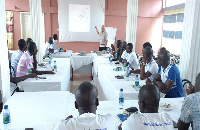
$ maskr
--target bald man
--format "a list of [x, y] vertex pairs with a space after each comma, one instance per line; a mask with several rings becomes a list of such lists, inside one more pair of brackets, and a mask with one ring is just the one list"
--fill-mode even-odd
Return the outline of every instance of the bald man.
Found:
[[109, 114], [105, 115], [96, 115], [97, 105], [98, 107], [99, 103], [97, 96], [97, 90], [91, 83], [87, 82], [83, 82], [76, 91], [75, 96], [76, 99], [75, 104], [75, 108], [78, 109], [79, 115], [79, 117], [75, 118], [70, 117], [65, 120], [61, 122], [56, 126], [55, 130], [98, 130], [113, 130], [117, 129], [118, 125], [119, 125], [113, 116]]
[[106, 26], [102, 25], [101, 30], [101, 32], [98, 31], [97, 26], [95, 26], [96, 31], [100, 38], [100, 47], [106, 47], [107, 46], [108, 38], [108, 34], [105, 29], [105, 27]]
[[143, 48], [142, 52], [143, 56], [143, 63], [144, 63], [141, 67], [140, 69], [135, 70], [131, 70], [130, 73], [139, 74], [140, 74], [140, 79], [142, 80], [146, 79], [146, 84], [151, 83], [153, 82], [154, 78], [158, 71], [158, 66], [154, 59], [153, 58], [153, 51], [151, 47], [150, 46], [146, 46], [148, 47]]
[[158, 74], [155, 76], [154, 80], [154, 84], [159, 88], [160, 92], [164, 93], [165, 95], [166, 93], [165, 98], [170, 98], [183, 97], [183, 88], [182, 81], [180, 76], [180, 72], [177, 66], [171, 63], [170, 62], [170, 55], [169, 51], [166, 50], [160, 51], [157, 58], [157, 62], [159, 66], [160, 66], [158, 70]]
[[188, 95], [185, 99], [181, 110], [181, 114], [178, 122], [178, 129], [181, 130], [188, 130], [188, 129], [190, 125], [191, 124], [192, 124], [193, 130], [199, 130], [200, 128], [200, 106], [199, 108], [200, 104], [200, 73], [199, 73], [196, 78], [196, 81], [193, 92], [195, 93]]
[[141, 114], [137, 113], [133, 114], [125, 121], [119, 126], [119, 130], [160, 130], [173, 130], [173, 122], [169, 115], [164, 113], [158, 113], [159, 104], [160, 98], [160, 94], [158, 89], [155, 85], [151, 84], [147, 84], [140, 88], [138, 98], [139, 99], [138, 103]]

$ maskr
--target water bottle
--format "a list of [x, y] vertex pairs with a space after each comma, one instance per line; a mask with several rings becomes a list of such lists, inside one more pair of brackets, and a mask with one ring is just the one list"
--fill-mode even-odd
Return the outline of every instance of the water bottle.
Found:
[[130, 71], [129, 70], [129, 66], [127, 66], [126, 69], [126, 78], [128, 82], [129, 80], [129, 75]]
[[117, 58], [117, 52], [116, 52], [114, 57]]
[[28, 64], [28, 74], [31, 74], [32, 72], [32, 68], [31, 64]]
[[57, 71], [57, 68], [56, 61], [54, 61], [54, 73], [58, 72]]
[[139, 89], [139, 75], [136, 75], [135, 80], [135, 88], [137, 92]]
[[119, 109], [123, 109], [124, 102], [123, 89], [121, 87], [119, 95]]
[[124, 61], [123, 68], [123, 70], [126, 71], [126, 60], [122, 60]]
[[62, 45], [62, 52], [64, 52], [64, 49]]
[[10, 129], [10, 124], [11, 120], [10, 116], [10, 112], [8, 108], [8, 105], [4, 105], [3, 118], [4, 129], [7, 129], [5, 130]]
[[112, 67], [112, 54], [110, 57], [110, 64]]
[[51, 66], [51, 52], [49, 55], [49, 59], [48, 63], [49, 69]]

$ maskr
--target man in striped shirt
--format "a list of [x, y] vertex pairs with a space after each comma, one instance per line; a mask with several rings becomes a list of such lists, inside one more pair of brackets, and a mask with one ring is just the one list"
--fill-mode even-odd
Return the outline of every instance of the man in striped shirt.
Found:
[[36, 73], [37, 75], [46, 74], [55, 74], [51, 71], [38, 71], [33, 68], [33, 54], [34, 56], [37, 52], [37, 47], [35, 43], [34, 42], [30, 42], [28, 45], [28, 49], [21, 57], [17, 67], [17, 72], [16, 76], [19, 77], [24, 76], [28, 74], [28, 69], [31, 69], [32, 71], [32, 73]]
[[16, 74], [18, 63], [20, 59], [23, 54], [27, 49], [27, 45], [24, 39], [20, 39], [18, 42], [19, 49], [18, 50], [18, 51], [13, 54], [11, 58], [11, 65], [12, 67], [11, 72], [13, 77], [16, 77]]

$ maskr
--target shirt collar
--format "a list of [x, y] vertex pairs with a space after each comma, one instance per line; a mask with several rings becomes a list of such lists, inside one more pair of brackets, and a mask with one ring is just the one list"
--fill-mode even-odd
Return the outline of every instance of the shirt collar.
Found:
[[162, 66], [163, 70], [164, 74], [166, 72], [171, 68], [173, 64], [171, 62], [167, 67], [165, 70]]
[[25, 52], [30, 56], [31, 56], [29, 51]]
[[145, 65], [149, 65], [154, 61], [153, 57], [150, 62]]
[[92, 117], [97, 116], [95, 114], [91, 113], [85, 113], [79, 116], [83, 118], [86, 117]]

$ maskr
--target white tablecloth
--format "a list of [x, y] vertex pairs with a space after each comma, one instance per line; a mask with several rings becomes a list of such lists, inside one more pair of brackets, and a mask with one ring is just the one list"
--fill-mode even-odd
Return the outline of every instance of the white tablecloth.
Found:
[[[183, 102], [184, 98], [161, 98], [160, 101], [160, 105], [167, 103], [165, 104], [170, 104], [172, 108], [171, 110], [166, 110], [161, 107], [160, 106], [159, 108], [159, 113], [166, 113], [170, 115], [173, 121], [177, 122], [180, 116], [181, 110], [181, 109]], [[117, 101], [100, 101], [99, 103], [99, 107], [98, 105], [96, 114], [100, 114], [104, 115], [109, 113], [110, 114], [114, 116], [118, 116], [116, 115], [119, 114], [124, 110], [119, 109], [119, 102]], [[124, 109], [131, 107], [136, 107], [139, 111], [138, 100], [125, 100], [124, 105]], [[68, 105], [68, 109], [67, 114], [69, 115], [73, 115], [73, 117], [77, 117], [78, 115], [78, 111], [74, 108], [73, 110], [73, 103], [71, 103]]]
[[[11, 115], [11, 128], [19, 130], [23, 130], [26, 128], [32, 128], [35, 130], [52, 130], [61, 119], [65, 119], [66, 116], [68, 116], [67, 109], [68, 103], [73, 104], [74, 100], [74, 95], [68, 92], [69, 91], [62, 92], [59, 91], [55, 92], [37, 92], [33, 93], [29, 92], [25, 93], [16, 93], [4, 104], [8, 105]], [[2, 129], [2, 113], [0, 123]]]
[[92, 54], [86, 54], [86, 56], [81, 56], [77, 54], [79, 53], [73, 53], [71, 57], [70, 56], [70, 60], [73, 70], [74, 71], [82, 67], [82, 66], [91, 64], [93, 62], [93, 58], [94, 58]]
[[[17, 86], [21, 88], [26, 92], [30, 92], [47, 91], [66, 91], [70, 89], [70, 59], [68, 58], [52, 58], [57, 61], [57, 71], [56, 73], [52, 75], [53, 74], [47, 74], [39, 75], [39, 77], [46, 77], [46, 79], [40, 79], [30, 78], [24, 81], [18, 83]], [[42, 68], [38, 67], [39, 70], [49, 70], [49, 68]]]
[[52, 57], [55, 58], [70, 58], [72, 55], [73, 51], [72, 50], [68, 50], [65, 52], [58, 52], [54, 54], [52, 54]]
[[[138, 99], [138, 92], [133, 86], [135, 83], [135, 75], [133, 74], [131, 74], [128, 82], [127, 80], [125, 76], [125, 71], [114, 71], [113, 69], [119, 66], [120, 67], [122, 67], [122, 65], [116, 65], [114, 61], [111, 66], [108, 58], [109, 56], [110, 55], [106, 55], [104, 56], [94, 56], [94, 69], [93, 67], [94, 75], [94, 83], [96, 87], [97, 87], [99, 92], [99, 96], [100, 100], [108, 100], [112, 101], [113, 100], [118, 101], [120, 89], [123, 88], [123, 91], [125, 99]], [[123, 79], [118, 79], [114, 77], [118, 75], [123, 75], [125, 78]], [[145, 84], [145, 80], [140, 80], [139, 82], [140, 86], [146, 85]]]

